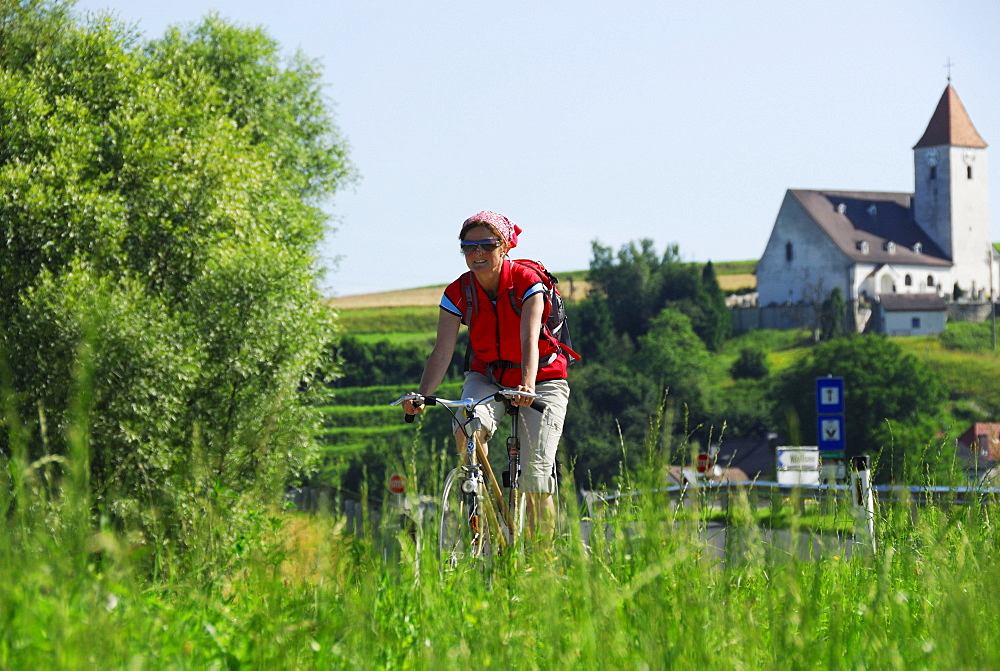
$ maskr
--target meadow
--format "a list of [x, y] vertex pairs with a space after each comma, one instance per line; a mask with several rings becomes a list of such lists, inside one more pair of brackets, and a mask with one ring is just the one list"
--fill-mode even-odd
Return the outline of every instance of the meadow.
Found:
[[[705, 501], [693, 500], [683, 515], [651, 497], [633, 497], [600, 521], [588, 547], [580, 539], [580, 510], [572, 496], [565, 498], [566, 524], [553, 548], [532, 547], [496, 560], [487, 576], [475, 562], [445, 572], [435, 556], [432, 531], [418, 548], [405, 530], [381, 535], [369, 525], [361, 538], [348, 533], [338, 516], [310, 516], [280, 510], [260, 511], [258, 528], [233, 546], [213, 546], [225, 515], [208, 515], [192, 533], [206, 541], [182, 559], [168, 549], [136, 545], [127, 531], [91, 523], [79, 469], [64, 463], [69, 474], [59, 496], [46, 499], [37, 467], [12, 461], [5, 472], [25, 476], [13, 488], [27, 487], [41, 499], [2, 518], [0, 560], [5, 569], [0, 589], [0, 668], [32, 668], [296, 668], [608, 668], [996, 668], [1000, 653], [991, 643], [1000, 632], [993, 605], [1000, 578], [995, 558], [1000, 545], [993, 501], [965, 507], [890, 505], [876, 511], [877, 551], [804, 556], [798, 547], [768, 543], [745, 495], [733, 497], [725, 511], [729, 539], [721, 553], [704, 543]], [[143, 554], [160, 554], [161, 578], [145, 574]], [[798, 522], [795, 505], [785, 510], [794, 531]], [[634, 475], [640, 490], [651, 472]]]
[[[251, 506], [251, 501], [202, 491], [204, 514], [187, 532], [189, 550], [182, 551], [111, 524], [88, 496], [86, 427], [74, 427], [71, 454], [30, 463], [16, 452], [0, 455], [0, 557], [0, 668], [413, 669], [487, 667], [524, 668], [891, 668], [997, 668], [1000, 650], [991, 644], [1000, 633], [993, 600], [999, 589], [997, 502], [991, 495], [969, 505], [888, 503], [875, 510], [875, 550], [863, 551], [868, 538], [854, 525], [847, 502], [817, 518], [815, 510], [789, 500], [758, 510], [752, 487], [730, 498], [723, 508], [692, 494], [686, 507], [673, 507], [652, 493], [634, 496], [590, 521], [571, 481], [562, 482], [564, 521], [553, 547], [527, 547], [496, 560], [488, 570], [475, 563], [444, 571], [436, 556], [432, 523], [416, 536], [411, 525], [378, 527], [366, 516], [361, 535], [352, 533], [336, 504], [328, 514], [305, 515], [279, 503], [253, 511], [254, 525], [233, 541], [226, 525], [227, 508]], [[429, 423], [410, 432], [384, 405], [401, 391], [400, 387], [338, 389], [339, 402], [327, 411], [330, 452], [357, 453], [389, 439], [406, 445], [392, 466], [410, 477], [410, 492], [436, 492], [449, 463], [423, 449], [446, 429]], [[933, 363], [953, 383], [953, 403], [994, 402], [997, 391], [983, 381], [964, 393], [962, 384], [996, 363], [996, 354], [946, 351], [937, 340], [911, 340], [904, 346]], [[437, 308], [413, 306], [386, 311], [343, 310], [344, 331], [403, 335], [413, 341], [425, 340]], [[762, 332], [731, 343], [720, 357], [728, 362], [743, 344], [766, 347], [772, 366], [782, 366], [808, 350], [802, 333]], [[640, 471], [627, 474], [626, 490], [649, 491], [662, 484], [662, 457], [645, 445], [620, 445], [648, 456]], [[820, 552], [805, 530], [831, 521], [835, 542]], [[728, 529], [722, 550], [706, 542], [707, 525], [723, 521]], [[382, 500], [383, 480], [369, 471], [361, 497]], [[770, 525], [788, 528], [790, 541], [777, 544], [767, 532]], [[387, 496], [381, 518], [399, 519]], [[850, 553], [829, 549], [857, 540]], [[596, 530], [585, 543], [581, 530], [590, 523]]]

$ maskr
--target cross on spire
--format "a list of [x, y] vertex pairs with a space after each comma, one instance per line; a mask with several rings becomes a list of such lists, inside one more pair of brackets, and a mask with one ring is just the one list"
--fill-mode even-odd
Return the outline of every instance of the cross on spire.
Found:
[[947, 62], [944, 67], [948, 69], [947, 80], [948, 84], [950, 84], [952, 79], [952, 69], [955, 64], [951, 60], [949, 55]]

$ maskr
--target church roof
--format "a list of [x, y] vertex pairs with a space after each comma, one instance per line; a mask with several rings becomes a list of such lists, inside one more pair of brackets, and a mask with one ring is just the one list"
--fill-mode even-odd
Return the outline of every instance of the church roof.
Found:
[[794, 189], [788, 191], [801, 205], [806, 212], [848, 258], [857, 263], [874, 264], [881, 263], [946, 267], [953, 265], [938, 246], [914, 221], [911, 208], [912, 194], [887, 192], [828, 191]]
[[941, 97], [935, 110], [923, 135], [913, 148], [949, 145], [980, 148], [986, 148], [987, 144], [978, 133], [958, 96], [953, 86], [949, 83]]
[[880, 294], [879, 299], [882, 310], [886, 312], [941, 312], [946, 310], [946, 304], [943, 298], [935, 294], [928, 294]]

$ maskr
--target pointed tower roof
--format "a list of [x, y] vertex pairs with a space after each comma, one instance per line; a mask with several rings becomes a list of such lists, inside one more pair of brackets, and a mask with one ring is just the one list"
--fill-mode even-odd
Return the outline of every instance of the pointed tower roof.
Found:
[[987, 147], [987, 143], [981, 138], [971, 121], [953, 86], [949, 83], [940, 99], [936, 108], [924, 133], [913, 149], [924, 147], [947, 145], [983, 148]]

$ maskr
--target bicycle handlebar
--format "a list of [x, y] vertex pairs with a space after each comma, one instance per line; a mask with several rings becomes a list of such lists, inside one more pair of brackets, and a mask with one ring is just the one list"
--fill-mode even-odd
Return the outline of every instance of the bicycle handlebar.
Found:
[[[471, 410], [479, 405], [493, 400], [500, 401], [520, 396], [535, 399], [539, 398], [538, 394], [523, 392], [513, 389], [501, 389], [495, 393], [483, 398], [476, 400], [470, 398], [461, 400], [451, 400], [429, 395], [412, 394], [404, 395], [389, 405], [397, 406], [408, 400], [417, 401], [416, 405], [438, 405], [451, 408], [463, 408]], [[543, 413], [547, 406], [544, 402], [536, 400], [529, 407]], [[407, 423], [413, 423], [415, 415], [406, 414], [403, 420]]]

